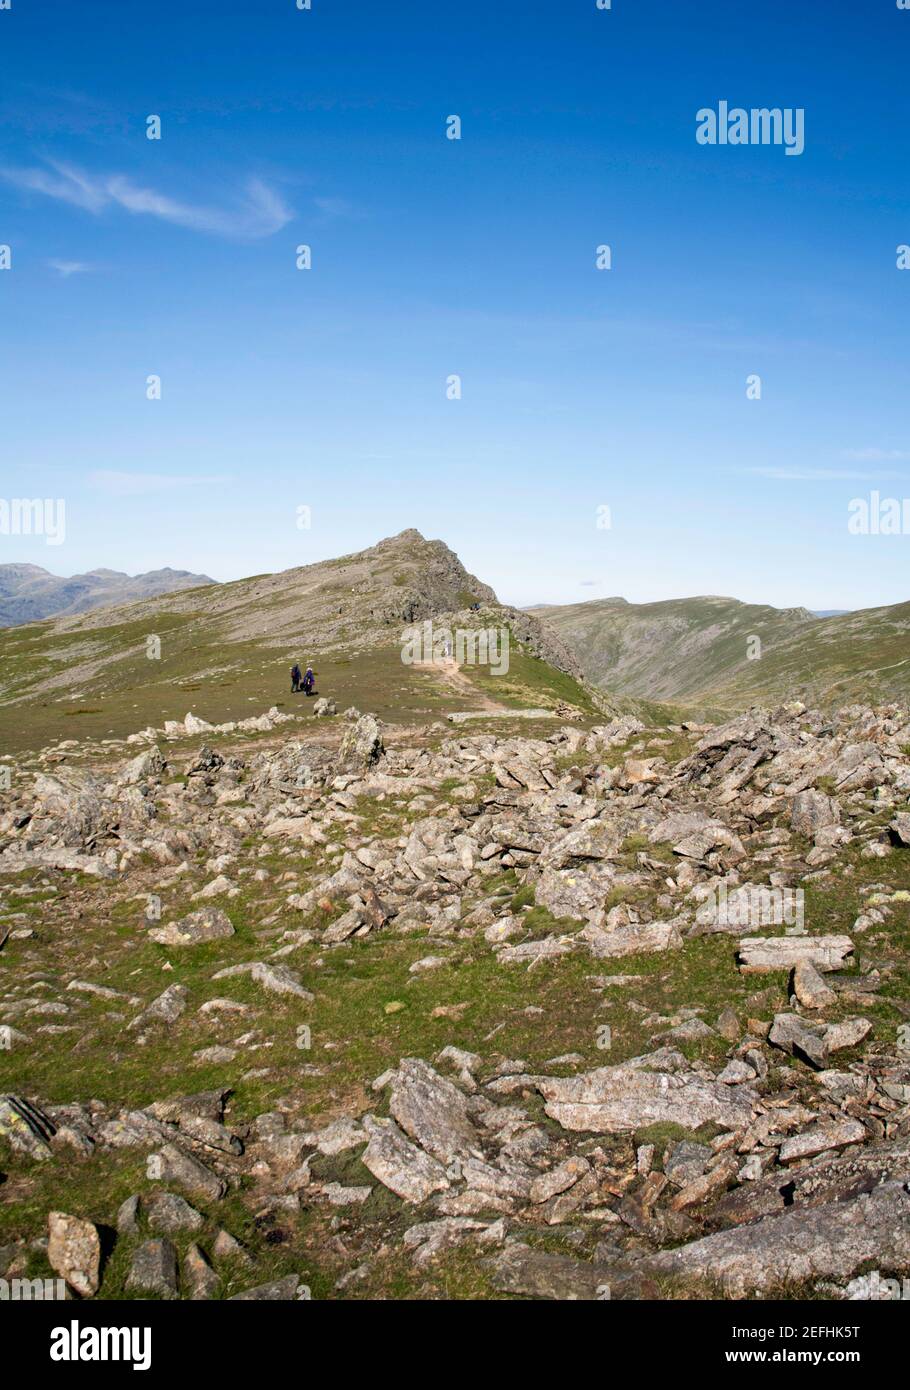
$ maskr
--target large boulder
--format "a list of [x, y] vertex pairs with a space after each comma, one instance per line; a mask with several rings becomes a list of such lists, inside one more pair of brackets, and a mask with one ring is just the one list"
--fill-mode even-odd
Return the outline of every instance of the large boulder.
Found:
[[385, 753], [380, 723], [371, 713], [362, 716], [346, 730], [341, 743], [338, 756], [338, 766], [340, 771], [355, 772], [366, 772], [377, 764]]
[[82, 1297], [93, 1297], [98, 1291], [100, 1283], [101, 1248], [98, 1229], [92, 1222], [57, 1211], [50, 1211], [48, 1219], [49, 1237], [47, 1255], [49, 1264], [71, 1288]]

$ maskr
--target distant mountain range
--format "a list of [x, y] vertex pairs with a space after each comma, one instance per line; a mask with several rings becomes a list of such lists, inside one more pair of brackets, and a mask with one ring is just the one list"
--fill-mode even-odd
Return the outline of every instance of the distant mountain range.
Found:
[[65, 616], [101, 607], [121, 604], [176, 591], [216, 583], [209, 576], [165, 568], [133, 576], [110, 569], [101, 568], [70, 577], [57, 576], [34, 564], [0, 564], [0, 626], [15, 626], [52, 617]]
[[814, 703], [907, 699], [910, 688], [910, 603], [829, 615], [817, 615], [804, 608], [779, 609], [716, 596], [701, 596], [646, 604], [631, 604], [616, 598], [528, 609], [555, 631], [576, 654], [586, 678], [612, 695], [726, 708], [798, 698]]

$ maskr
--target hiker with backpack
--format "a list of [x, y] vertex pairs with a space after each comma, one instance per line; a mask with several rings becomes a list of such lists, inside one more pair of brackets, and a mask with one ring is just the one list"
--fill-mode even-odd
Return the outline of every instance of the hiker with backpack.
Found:
[[291, 693], [297, 693], [301, 687], [301, 674], [299, 665], [295, 663], [291, 670]]
[[309, 696], [313, 693], [315, 680], [313, 671], [311, 666], [308, 666], [301, 687], [305, 695]]

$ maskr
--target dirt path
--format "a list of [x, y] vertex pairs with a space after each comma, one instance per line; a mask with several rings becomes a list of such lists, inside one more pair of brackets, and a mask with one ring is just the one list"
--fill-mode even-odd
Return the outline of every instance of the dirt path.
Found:
[[414, 662], [411, 669], [433, 673], [441, 684], [456, 694], [470, 698], [476, 709], [499, 712], [509, 708], [479, 691], [453, 658], [427, 662]]

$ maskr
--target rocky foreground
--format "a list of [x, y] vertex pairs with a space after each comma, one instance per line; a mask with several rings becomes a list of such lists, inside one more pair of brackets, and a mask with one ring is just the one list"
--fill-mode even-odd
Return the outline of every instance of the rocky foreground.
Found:
[[870, 1274], [910, 1275], [910, 712], [895, 706], [820, 714], [795, 705], [745, 714], [723, 725], [647, 728], [630, 714], [590, 729], [571, 723], [535, 739], [519, 724], [473, 733], [438, 725], [390, 733], [358, 711], [294, 725], [273, 714], [215, 730], [198, 720], [133, 737], [140, 750], [59, 745], [19, 771], [0, 814], [0, 1170], [0, 1276], [57, 1274], [80, 1297], [290, 1298], [299, 1297], [870, 1297]]

